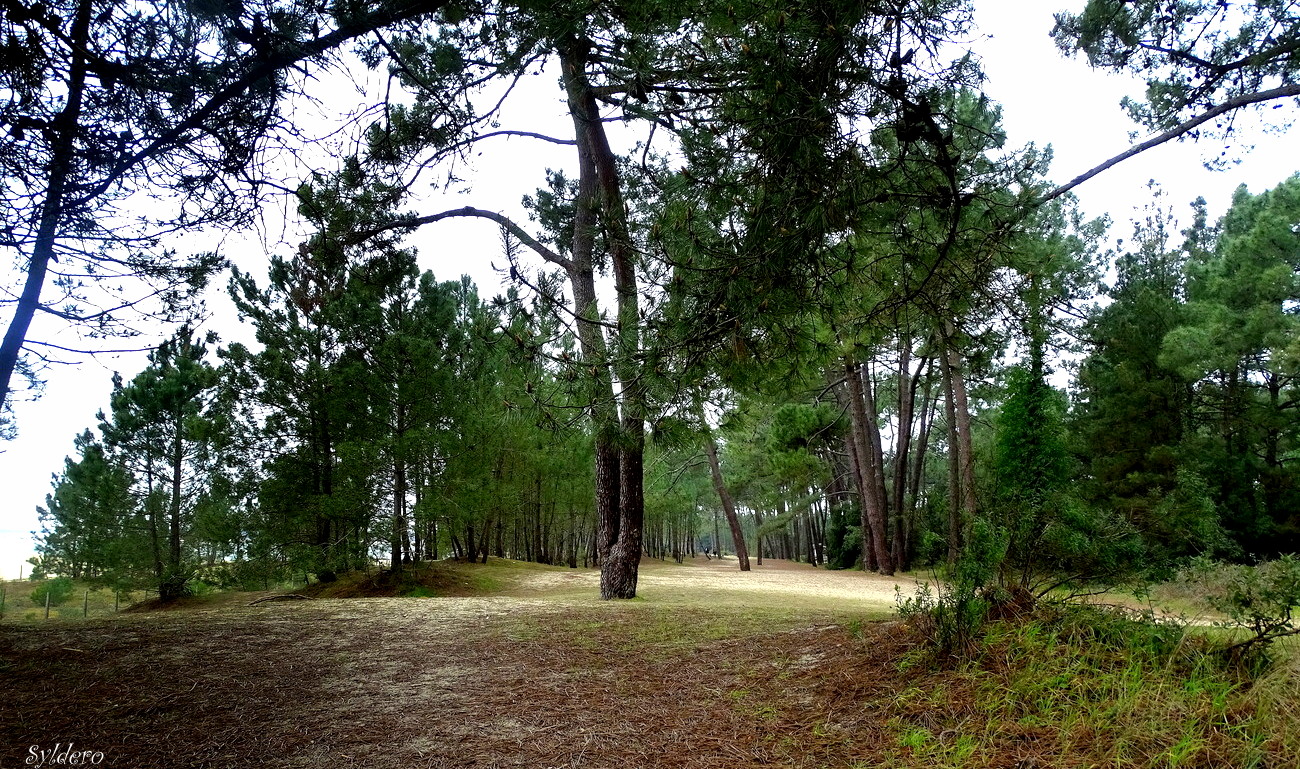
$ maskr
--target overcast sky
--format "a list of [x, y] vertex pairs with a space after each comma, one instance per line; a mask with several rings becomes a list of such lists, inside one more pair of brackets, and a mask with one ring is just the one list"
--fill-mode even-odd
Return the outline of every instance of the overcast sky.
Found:
[[[986, 39], [974, 41], [988, 77], [986, 92], [1003, 106], [1004, 125], [1011, 144], [1051, 144], [1056, 154], [1051, 178], [1059, 184], [1129, 147], [1134, 126], [1118, 107], [1122, 96], [1142, 94], [1139, 82], [1090, 70], [1085, 61], [1062, 58], [1049, 37], [1054, 9], [1079, 7], [1082, 2], [1013, 2], [1009, 0], [977, 0], [977, 21]], [[112, 372], [118, 369], [128, 379], [145, 365], [142, 354], [107, 356], [49, 371], [45, 395], [37, 402], [16, 404], [19, 438], [0, 447], [0, 577], [16, 578], [21, 564], [33, 554], [31, 532], [39, 527], [35, 507], [44, 503], [52, 475], [60, 471], [76, 434], [95, 423], [95, 411], [106, 407]], [[1147, 181], [1159, 181], [1180, 216], [1197, 195], [1207, 198], [1212, 218], [1224, 213], [1234, 188], [1245, 183], [1254, 193], [1271, 187], [1297, 171], [1297, 155], [1283, 136], [1257, 136], [1253, 152], [1237, 152], [1240, 162], [1228, 171], [1207, 171], [1202, 161], [1219, 156], [1220, 145], [1169, 144], [1135, 157], [1075, 190], [1088, 216], [1111, 215], [1114, 236], [1129, 237], [1132, 216], [1150, 200]], [[570, 165], [571, 149], [520, 139], [497, 139], [475, 159], [472, 193], [431, 204], [430, 211], [454, 205], [473, 205], [517, 214], [519, 198], [542, 184], [544, 168]], [[417, 239], [423, 269], [431, 269], [440, 280], [471, 274], [484, 296], [496, 294], [501, 283], [488, 262], [502, 263], [496, 226], [481, 220], [452, 220], [424, 230]], [[538, 92], [517, 126], [506, 120], [502, 127], [546, 131], [548, 122], [560, 136], [568, 132], [560, 92], [553, 78], [543, 76], [524, 84]], [[255, 276], [263, 277], [266, 249], [255, 240], [232, 248], [231, 258]], [[233, 313], [219, 289], [207, 298], [224, 339], [241, 334], [229, 328]], [[276, 253], [289, 253], [289, 246], [271, 246]], [[36, 334], [53, 331], [48, 324]]]

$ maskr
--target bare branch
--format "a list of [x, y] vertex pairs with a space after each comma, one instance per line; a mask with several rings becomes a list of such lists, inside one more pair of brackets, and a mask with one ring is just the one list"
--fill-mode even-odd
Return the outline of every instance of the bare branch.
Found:
[[539, 255], [546, 261], [561, 267], [567, 271], [574, 269], [572, 262], [553, 251], [533, 237], [509, 218], [499, 213], [468, 206], [417, 218], [403, 218], [381, 226], [354, 233], [355, 242], [361, 242], [376, 235], [396, 229], [412, 229], [446, 219], [458, 217], [473, 217], [486, 218], [499, 224], [522, 243]]
[[500, 136], [519, 136], [537, 139], [561, 145], [576, 146], [575, 140], [557, 138], [533, 132], [513, 130], [500, 130], [480, 135], [473, 138], [474, 141]]
[[1276, 99], [1296, 96], [1300, 96], [1300, 84], [1291, 84], [1264, 91], [1238, 96], [1200, 115], [1190, 119], [1102, 163], [1067, 183], [1056, 188], [1042, 198], [1040, 204], [1051, 201], [1110, 168], [1147, 150], [1184, 135], [1199, 126], [1224, 114], [1243, 107]]
[[28, 339], [23, 341], [24, 346], [29, 345], [37, 345], [75, 354], [91, 355], [127, 353], [148, 352], [155, 350], [156, 346], [143, 347], [137, 348], [92, 350], [94, 349], [78, 349], [61, 346], [51, 343]]

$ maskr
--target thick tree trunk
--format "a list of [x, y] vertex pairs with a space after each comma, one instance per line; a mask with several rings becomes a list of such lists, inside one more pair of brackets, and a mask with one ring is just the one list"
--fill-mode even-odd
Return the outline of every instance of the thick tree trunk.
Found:
[[[602, 598], [634, 598], [643, 543], [644, 507], [643, 482], [644, 427], [646, 416], [644, 385], [634, 362], [640, 345], [640, 318], [635, 270], [635, 252], [631, 244], [616, 160], [611, 150], [586, 68], [591, 52], [591, 41], [576, 38], [561, 55], [568, 105], [575, 129], [579, 158], [579, 189], [575, 215], [574, 264], [584, 264], [590, 278], [595, 235], [601, 224], [608, 245], [617, 299], [614, 367], [621, 385], [623, 414], [619, 423], [609, 368], [603, 357], [583, 357], [602, 368], [602, 397], [609, 397], [609, 408], [598, 417], [593, 413], [597, 435], [597, 484], [608, 483], [603, 492], [609, 507], [602, 515], [604, 549], [601, 554]], [[600, 338], [601, 353], [605, 352], [601, 329], [592, 326], [589, 332]], [[594, 290], [586, 297], [591, 313], [596, 308]], [[608, 437], [603, 449], [612, 452], [602, 459], [601, 433]], [[602, 478], [602, 461], [610, 464], [604, 469], [614, 475]], [[599, 314], [592, 314], [585, 316], [594, 323]], [[579, 260], [579, 240], [584, 256]], [[598, 489], [598, 509], [602, 494]]]
[[594, 248], [598, 225], [599, 192], [596, 166], [586, 128], [591, 91], [585, 70], [589, 45], [575, 42], [571, 50], [563, 52], [561, 60], [569, 108], [578, 140], [579, 180], [574, 216], [574, 235], [568, 274], [574, 297], [578, 339], [586, 372], [594, 437], [596, 510], [597, 516], [596, 555], [602, 571], [601, 598], [632, 597], [635, 593], [635, 565], [632, 566], [632, 595], [626, 595], [629, 572], [625, 547], [620, 547], [622, 524], [620, 506], [622, 502], [619, 442], [619, 420], [594, 282]]

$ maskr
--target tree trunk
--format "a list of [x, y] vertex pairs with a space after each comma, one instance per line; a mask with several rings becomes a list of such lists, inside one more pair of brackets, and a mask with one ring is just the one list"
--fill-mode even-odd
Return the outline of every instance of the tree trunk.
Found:
[[169, 600], [181, 597], [184, 593], [185, 580], [181, 572], [181, 537], [182, 477], [184, 462], [184, 446], [183, 442], [184, 416], [182, 408], [178, 407], [172, 415], [174, 430], [170, 457], [171, 473], [169, 508], [169, 523], [168, 556], [163, 582], [160, 588], [160, 599]]
[[[714, 487], [720, 499], [724, 513], [732, 534], [740, 571], [751, 571], [747, 548], [742, 528], [736, 512], [734, 501], [729, 490], [726, 486], [723, 478], [713, 437], [706, 424], [704, 428], [706, 432], [705, 449], [709, 463]], [[703, 412], [701, 408], [700, 416], [703, 420]]]
[[845, 437], [846, 450], [848, 455], [851, 476], [858, 491], [859, 511], [859, 521], [861, 536], [861, 563], [864, 571], [873, 571], [877, 570], [876, 552], [873, 542], [872, 531], [868, 520], [866, 492], [862, 480], [863, 475], [857, 445], [852, 426], [850, 426], [850, 434]]
[[720, 557], [722, 552], [720, 546], [720, 523], [718, 511], [715, 509], [713, 519], [714, 526], [713, 529], [713, 548], [714, 554]]
[[882, 436], [879, 427], [879, 413], [875, 391], [875, 383], [869, 367], [860, 365], [859, 370], [864, 398], [868, 444], [873, 484], [873, 496], [880, 511], [885, 548], [890, 555], [889, 561], [881, 561], [880, 573], [887, 576], [892, 576], [894, 572], [894, 542], [897, 538], [897, 530], [891, 538], [890, 522], [893, 517], [891, 502], [887, 488]]
[[907, 498], [906, 523], [906, 536], [909, 544], [908, 553], [913, 539], [915, 516], [919, 502], [924, 475], [926, 458], [931, 431], [936, 417], [937, 403], [932, 397], [933, 377], [927, 374], [925, 386], [922, 394], [920, 414], [921, 420], [918, 432], [917, 446], [915, 451]]
[[892, 554], [897, 569], [906, 569], [908, 545], [904, 511], [906, 506], [908, 468], [914, 417], [917, 383], [921, 377], [911, 377], [911, 334], [900, 334], [898, 381], [898, 392], [899, 402], [897, 434], [893, 471], [893, 496], [895, 521]]
[[864, 532], [868, 527], [871, 533], [872, 547], [878, 571], [886, 575], [892, 575], [893, 567], [887, 540], [884, 502], [880, 494], [883, 475], [880, 471], [870, 436], [873, 426], [868, 424], [869, 419], [858, 364], [846, 359], [845, 366], [849, 392], [851, 425], [859, 468], [859, 481], [864, 503]]
[[153, 448], [154, 442], [151, 435], [146, 441], [146, 485], [145, 508], [149, 522], [151, 554], [153, 563], [155, 578], [161, 583], [165, 571], [162, 556], [161, 533], [159, 529], [159, 516], [161, 512], [157, 506], [154, 491], [156, 482], [155, 477]]
[[945, 350], [941, 365], [943, 378], [948, 450], [948, 543], [946, 559], [949, 566], [955, 566], [960, 553], [961, 541], [961, 514], [962, 502], [960, 460], [960, 444], [956, 419], [956, 409], [950, 360]]
[[953, 501], [949, 524], [957, 527], [950, 533], [949, 554], [950, 563], [955, 561], [964, 528], [976, 515], [976, 491], [974, 481], [974, 463], [970, 416], [965, 381], [962, 371], [961, 358], [954, 341], [955, 329], [951, 322], [946, 322], [943, 341], [945, 349], [945, 376], [950, 397], [949, 432], [954, 444], [949, 450], [956, 452], [955, 464], [957, 497]]
[[39, 223], [30, 258], [26, 267], [26, 278], [0, 349], [0, 414], [10, 404], [11, 382], [31, 323], [40, 303], [40, 295], [51, 262], [55, 260], [55, 246], [62, 224], [69, 175], [73, 169], [77, 128], [81, 115], [88, 71], [86, 58], [81, 52], [86, 51], [93, 6], [89, 0], [83, 0], [77, 5], [76, 15], [70, 30], [71, 49], [75, 52], [69, 69], [64, 107], [45, 130], [54, 132], [44, 200], [42, 204]]
[[[616, 168], [586, 69], [591, 51], [591, 41], [576, 38], [560, 54], [569, 111], [575, 128], [579, 162], [579, 182], [575, 208], [570, 280], [574, 295], [580, 348], [591, 376], [592, 423], [595, 436], [597, 509], [599, 520], [597, 551], [601, 569], [601, 594], [604, 599], [635, 597], [641, 548], [644, 511], [642, 480], [645, 401], [631, 358], [639, 342], [639, 317], [632, 254]], [[594, 250], [596, 235], [602, 223], [610, 245], [618, 305], [616, 350], [623, 393], [624, 416], [620, 424], [594, 286]]]
[[405, 514], [406, 481], [404, 464], [399, 457], [395, 456], [393, 471], [393, 499], [392, 532], [390, 540], [390, 569], [394, 574], [402, 572], [404, 551], [404, 543], [409, 552], [409, 545]]

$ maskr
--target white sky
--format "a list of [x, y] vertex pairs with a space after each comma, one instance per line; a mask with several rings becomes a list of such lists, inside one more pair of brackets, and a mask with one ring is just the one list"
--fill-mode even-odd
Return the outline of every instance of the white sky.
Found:
[[[987, 74], [986, 92], [1003, 106], [1004, 125], [1011, 144], [1051, 144], [1055, 151], [1053, 181], [1064, 182], [1129, 147], [1133, 126], [1118, 105], [1125, 94], [1141, 95], [1141, 83], [1091, 70], [1084, 61], [1061, 58], [1049, 36], [1055, 10], [1082, 6], [1081, 0], [1034, 3], [1011, 0], [976, 0], [976, 19], [987, 39], [974, 42]], [[112, 372], [119, 369], [127, 379], [144, 366], [143, 354], [100, 357], [48, 372], [48, 385], [40, 401], [15, 404], [20, 437], [0, 448], [0, 576], [16, 579], [21, 564], [33, 554], [31, 532], [39, 527], [35, 506], [43, 504], [53, 474], [60, 472], [75, 435], [94, 424], [96, 410], [106, 408]], [[1201, 161], [1218, 155], [1220, 147], [1175, 143], [1151, 150], [1085, 183], [1075, 191], [1088, 217], [1109, 214], [1114, 221], [1112, 235], [1128, 238], [1131, 218], [1151, 199], [1145, 185], [1153, 178], [1163, 186], [1178, 215], [1187, 213], [1186, 204], [1198, 195], [1206, 197], [1212, 218], [1224, 213], [1233, 190], [1243, 182], [1256, 192], [1274, 186], [1300, 168], [1292, 137], [1259, 136], [1254, 151], [1238, 154], [1241, 162], [1228, 171], [1206, 171]], [[569, 165], [572, 149], [517, 138], [488, 140], [474, 161], [473, 192], [430, 203], [428, 213], [467, 204], [520, 216], [519, 199], [542, 184], [544, 168]], [[485, 298], [498, 292], [500, 281], [487, 262], [502, 263], [496, 226], [484, 220], [452, 220], [425, 228], [413, 242], [420, 248], [420, 265], [445, 281], [470, 273]], [[507, 117], [502, 127], [571, 134], [558, 86], [549, 75], [520, 84], [536, 91], [513, 123]], [[248, 334], [230, 327], [233, 316], [221, 278], [207, 299], [224, 340]], [[264, 282], [265, 247], [253, 242], [232, 249], [232, 259]], [[270, 246], [275, 253], [289, 254], [290, 246]]]

